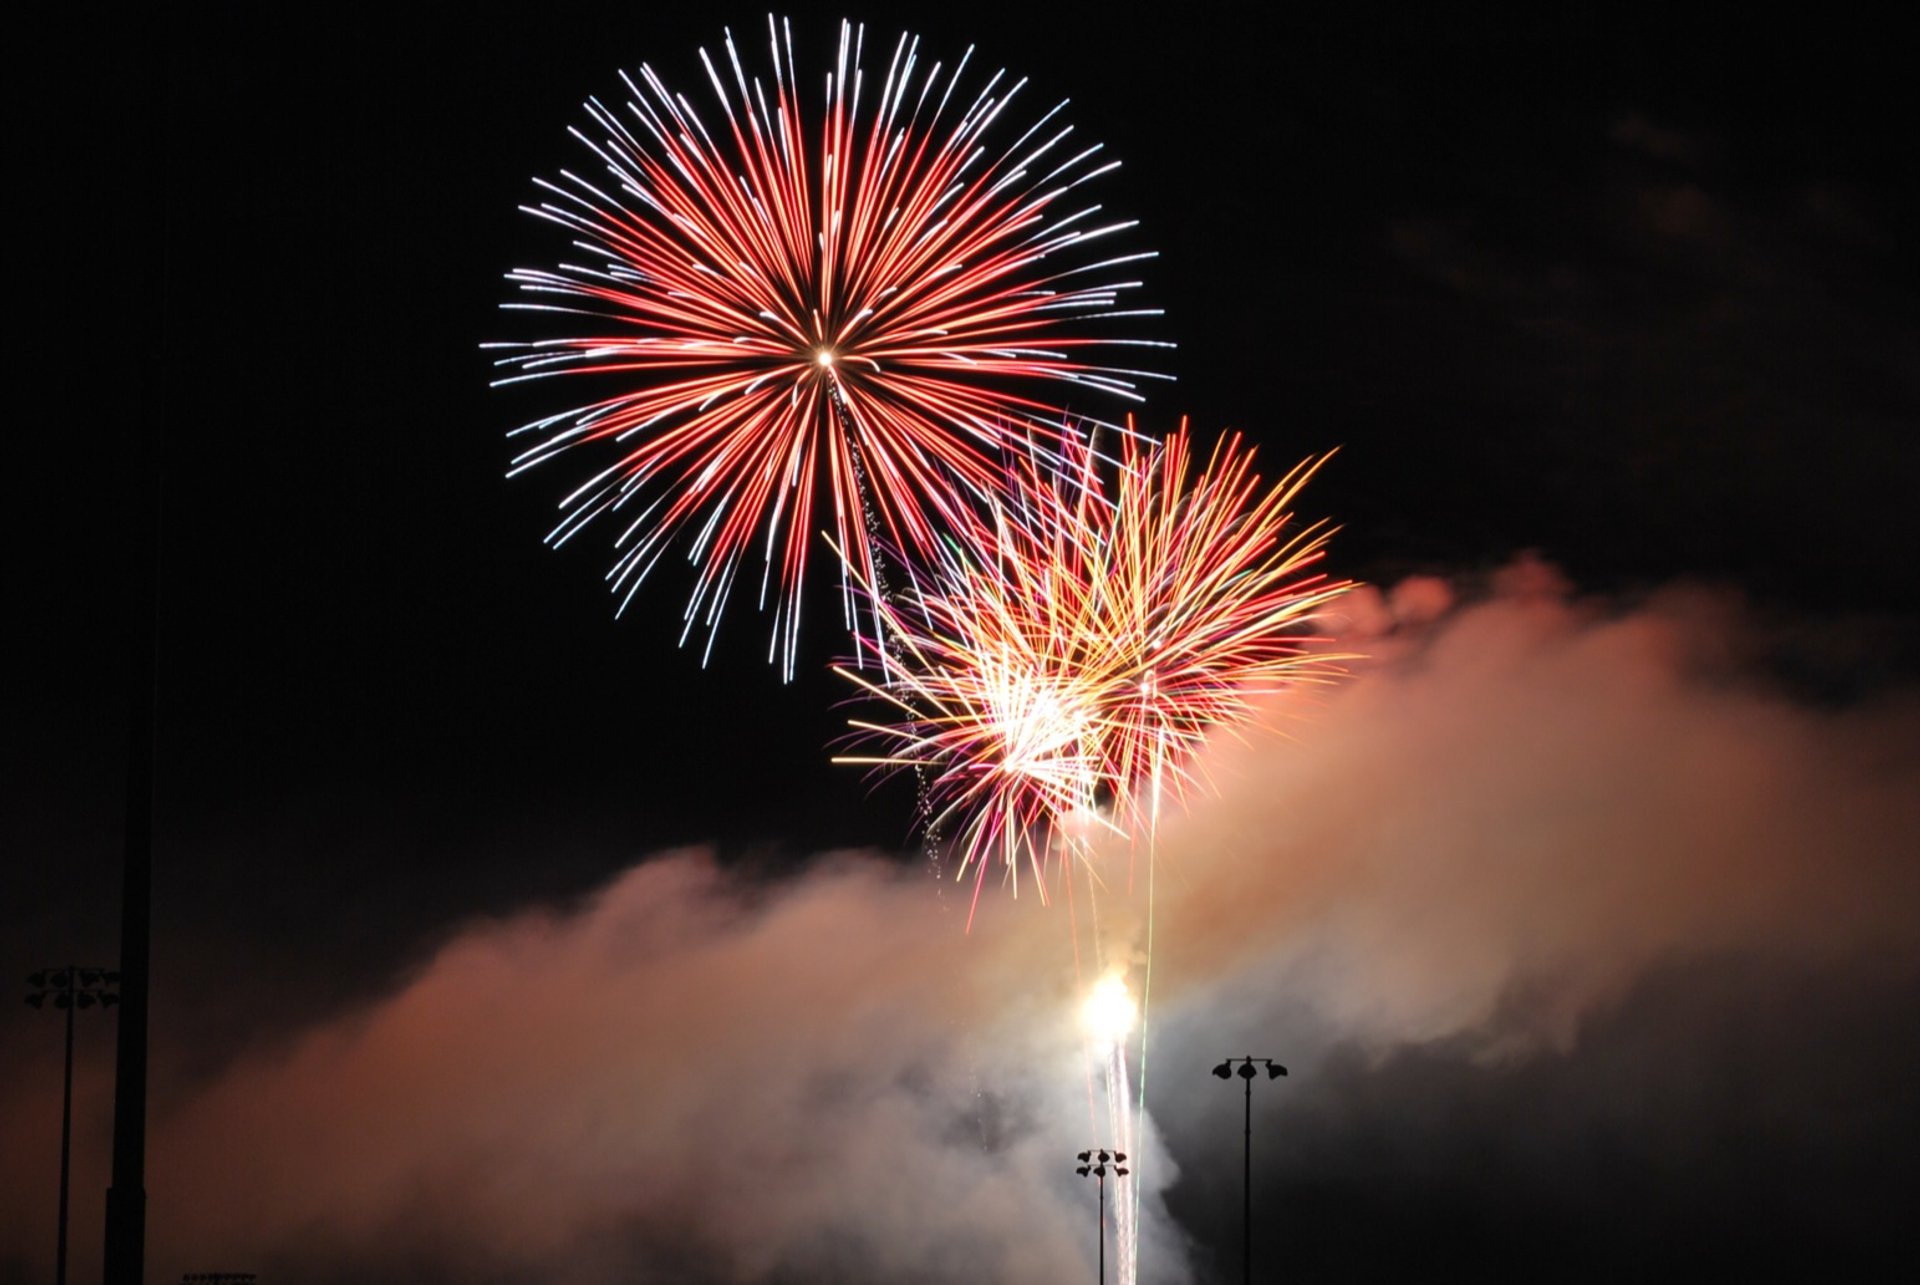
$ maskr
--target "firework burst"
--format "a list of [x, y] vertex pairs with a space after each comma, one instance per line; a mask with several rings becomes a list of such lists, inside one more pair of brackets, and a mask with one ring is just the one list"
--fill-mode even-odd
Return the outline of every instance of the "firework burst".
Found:
[[1107, 323], [1152, 313], [1118, 306], [1134, 283], [1120, 269], [1146, 253], [1099, 258], [1098, 246], [1131, 223], [1105, 220], [1075, 189], [1117, 165], [1075, 138], [1058, 105], [1023, 130], [1009, 126], [1023, 82], [998, 72], [963, 93], [968, 56], [949, 72], [922, 59], [917, 38], [901, 36], [877, 85], [862, 68], [864, 29], [844, 24], [816, 124], [809, 125], [788, 27], [769, 19], [770, 84], [748, 73], [729, 32], [723, 66], [700, 54], [720, 110], [710, 121], [643, 65], [623, 113], [590, 100], [591, 129], [571, 132], [592, 151], [604, 178], [564, 172], [527, 211], [568, 231], [586, 261], [510, 273], [523, 298], [506, 307], [569, 317], [572, 335], [496, 345], [503, 384], [562, 375], [600, 379], [599, 397], [515, 430], [531, 443], [514, 458], [514, 473], [595, 443], [609, 452], [595, 472], [566, 498], [549, 543], [562, 544], [602, 515], [620, 514], [611, 581], [623, 607], [677, 536], [697, 571], [682, 634], [715, 627], [744, 568], [775, 615], [771, 651], [792, 674], [808, 548], [823, 492], [848, 566], [841, 583], [851, 622], [851, 577], [875, 581], [881, 543], [912, 556], [930, 547], [973, 492], [993, 484], [1015, 426], [1058, 420], [1053, 404], [1036, 399], [1047, 384], [1133, 397], [1142, 374], [1100, 356], [1132, 343]]
[[1163, 799], [1180, 800], [1199, 782], [1195, 751], [1214, 729], [1245, 724], [1262, 695], [1337, 673], [1338, 657], [1317, 651], [1310, 620], [1320, 607], [1352, 586], [1317, 571], [1330, 528], [1293, 520], [1291, 504], [1324, 459], [1306, 461], [1266, 488], [1237, 435], [1221, 440], [1197, 474], [1185, 424], [1163, 444], [1124, 435], [1111, 488], [1089, 437], [1069, 433], [1054, 457], [1013, 456], [1003, 498], [987, 505], [972, 538], [948, 540], [929, 577], [892, 596], [871, 594], [890, 645], [862, 640], [886, 671], [877, 679], [843, 668], [842, 674], [897, 711], [894, 721], [852, 723], [877, 753], [840, 759], [925, 773], [931, 824], [955, 823], [960, 872], [976, 871], [975, 902], [988, 865], [1001, 865], [1015, 881], [1022, 863], [1031, 866], [1045, 894], [1044, 861], [1055, 835], [1086, 822], [1125, 830], [1155, 821]]

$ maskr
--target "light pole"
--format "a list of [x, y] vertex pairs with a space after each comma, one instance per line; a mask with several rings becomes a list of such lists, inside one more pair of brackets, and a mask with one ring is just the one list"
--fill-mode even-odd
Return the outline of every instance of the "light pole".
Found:
[[74, 1014], [77, 1008], [109, 1007], [118, 1002], [118, 972], [70, 965], [38, 970], [28, 975], [26, 1002], [39, 1010], [50, 998], [56, 1009], [65, 1010], [66, 1018], [56, 1268], [56, 1285], [65, 1285], [66, 1276], [71, 1104], [74, 1049]]
[[1098, 1282], [1104, 1285], [1104, 1256], [1105, 1238], [1104, 1197], [1104, 1179], [1111, 1165], [1116, 1178], [1127, 1175], [1129, 1170], [1121, 1166], [1127, 1158], [1124, 1152], [1101, 1150], [1091, 1150], [1078, 1153], [1077, 1158], [1082, 1162], [1075, 1172], [1080, 1176], [1095, 1176], [1099, 1187]]
[[1289, 1074], [1284, 1066], [1270, 1059], [1248, 1056], [1240, 1058], [1229, 1058], [1213, 1068], [1212, 1074], [1226, 1081], [1236, 1073], [1233, 1069], [1234, 1063], [1239, 1062], [1238, 1075], [1245, 1083], [1245, 1142], [1243, 1162], [1243, 1280], [1246, 1285], [1251, 1285], [1251, 1088], [1256, 1073], [1254, 1067], [1255, 1062], [1264, 1064], [1270, 1080]]

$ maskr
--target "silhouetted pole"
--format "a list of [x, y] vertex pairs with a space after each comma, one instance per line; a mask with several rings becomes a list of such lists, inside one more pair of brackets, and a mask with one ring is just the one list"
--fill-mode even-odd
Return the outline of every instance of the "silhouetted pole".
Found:
[[65, 1285], [66, 1276], [70, 1159], [72, 1082], [74, 1054], [74, 1012], [100, 1003], [103, 1008], [112, 1006], [120, 997], [107, 988], [118, 983], [118, 974], [108, 970], [67, 966], [38, 970], [28, 976], [26, 1002], [37, 1010], [51, 997], [57, 1009], [65, 1010], [65, 1062], [64, 1066], [56, 1259], [56, 1285]]
[[1243, 1162], [1243, 1281], [1247, 1285], [1251, 1284], [1251, 1086], [1256, 1074], [1254, 1065], [1257, 1061], [1265, 1065], [1270, 1080], [1289, 1074], [1286, 1068], [1270, 1059], [1248, 1057], [1230, 1058], [1213, 1068], [1212, 1074], [1224, 1080], [1229, 1079], [1236, 1073], [1232, 1069], [1235, 1062], [1240, 1063], [1237, 1073], [1245, 1083], [1245, 1120]]
[[170, 238], [166, 235], [165, 196], [172, 176], [167, 161], [171, 139], [171, 50], [175, 23], [170, 6], [146, 6], [131, 21], [132, 31], [152, 52], [141, 60], [137, 85], [145, 109], [129, 121], [128, 140], [137, 175], [161, 212], [144, 247], [150, 251], [154, 306], [143, 315], [144, 341], [137, 360], [129, 363], [142, 410], [131, 426], [133, 469], [129, 490], [130, 548], [126, 626], [129, 739], [121, 902], [120, 991], [122, 1003], [116, 1043], [111, 1183], [106, 1194], [103, 1272], [106, 1285], [143, 1285], [146, 1192], [144, 1186], [148, 1065], [152, 823], [164, 468], [166, 448]]
[[1078, 1152], [1077, 1157], [1082, 1163], [1075, 1171], [1080, 1176], [1095, 1176], [1099, 1186], [1098, 1209], [1098, 1282], [1104, 1285], [1104, 1253], [1105, 1241], [1104, 1196], [1104, 1179], [1111, 1163], [1116, 1177], [1128, 1175], [1129, 1170], [1120, 1166], [1127, 1158], [1125, 1153], [1103, 1150]]
[[158, 521], [158, 480], [143, 476], [141, 485], [152, 493], [153, 519], [147, 565], [135, 594], [130, 681], [130, 732], [121, 915], [121, 991], [123, 1006], [117, 1034], [111, 1181], [106, 1198], [104, 1277], [106, 1285], [142, 1285], [144, 1273], [144, 1166], [147, 1093], [148, 1014], [151, 895], [151, 843], [157, 631]]
[[146, 1132], [153, 776], [157, 670], [164, 409], [156, 395], [154, 413], [143, 429], [134, 485], [145, 513], [145, 557], [137, 562], [129, 599], [128, 632], [129, 744], [122, 885], [120, 962], [122, 1013], [117, 1033], [111, 1183], [106, 1195], [104, 1278], [106, 1285], [142, 1285], [144, 1272], [144, 1163]]

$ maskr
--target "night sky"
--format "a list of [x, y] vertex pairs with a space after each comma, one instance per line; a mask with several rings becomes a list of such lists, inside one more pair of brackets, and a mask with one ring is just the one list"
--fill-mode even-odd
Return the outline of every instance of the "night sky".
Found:
[[[11, 676], [1, 694], [0, 935], [15, 970], [115, 958], [130, 593], [143, 565], [142, 440], [163, 437], [149, 1278], [243, 1269], [270, 1281], [1030, 1281], [1093, 1271], [1093, 1192], [1070, 1173], [1088, 1126], [1061, 910], [995, 894], [971, 936], [917, 862], [910, 790], [828, 762], [848, 714], [836, 600], [822, 577], [794, 683], [764, 664], [765, 622], [736, 611], [707, 666], [674, 645], [687, 579], [670, 564], [616, 622], [604, 532], [553, 553], [540, 540], [584, 463], [506, 479], [507, 431], [571, 391], [492, 392], [482, 341], [519, 337], [504, 273], [561, 257], [565, 240], [518, 211], [537, 176], [588, 163], [565, 129], [642, 60], [705, 108], [697, 48], [764, 28], [763, 11], [556, 2], [488, 14], [201, 7], [126, 30], [81, 13], [9, 70], [15, 329], [5, 579]], [[1142, 271], [1177, 383], [1152, 389], [1141, 425], [1245, 432], [1271, 470], [1337, 446], [1302, 508], [1338, 522], [1331, 567], [1368, 584], [1334, 625], [1365, 659], [1352, 679], [1216, 751], [1221, 792], [1170, 832], [1156, 939], [1144, 1282], [1239, 1280], [1240, 1093], [1205, 1074], [1223, 1055], [1273, 1055], [1294, 1074], [1255, 1088], [1257, 1276], [1262, 1280], [1662, 1278], [1781, 1262], [1853, 1274], [1914, 1257], [1920, 1184], [1920, 632], [1920, 277], [1908, 46], [1825, 17], [1776, 28], [1556, 12], [1523, 19], [1176, 4], [1130, 19], [1096, 7], [997, 3], [847, 12], [887, 43], [901, 30], [1033, 78], [1028, 111], [1071, 97], [1070, 120], [1125, 161], [1098, 193], [1161, 256]], [[59, 1022], [12, 1001], [0, 1009], [0, 1285], [51, 1276], [59, 1101]], [[97, 1274], [111, 1088], [111, 1019], [82, 1014], [75, 1119], [74, 1278]], [[824, 69], [842, 14], [790, 10], [801, 64]]]

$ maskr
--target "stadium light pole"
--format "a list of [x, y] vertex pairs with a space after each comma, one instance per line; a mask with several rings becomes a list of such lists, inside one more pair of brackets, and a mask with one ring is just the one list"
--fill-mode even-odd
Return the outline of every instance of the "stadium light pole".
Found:
[[55, 1285], [65, 1285], [66, 1277], [70, 1165], [71, 1107], [74, 1052], [74, 1015], [77, 1009], [99, 1005], [104, 1009], [118, 1002], [119, 973], [108, 970], [68, 965], [38, 970], [27, 976], [26, 1004], [40, 1010], [50, 998], [56, 1009], [65, 1011], [65, 1041]]
[[[136, 534], [130, 558], [125, 600], [128, 748], [120, 895], [120, 1014], [116, 1030], [112, 1156], [105, 1206], [102, 1270], [104, 1285], [144, 1285], [153, 810], [164, 487], [168, 410], [170, 237], [149, 237], [157, 305], [145, 319], [143, 362], [132, 367], [133, 386], [141, 396], [144, 414], [133, 432], [130, 530]], [[165, 159], [171, 140], [172, 66], [165, 54], [170, 27], [165, 8], [156, 6], [139, 30], [154, 41], [157, 56], [144, 60], [140, 90], [156, 108], [132, 122], [147, 188], [164, 193], [171, 174]]]
[[1104, 1180], [1111, 1166], [1116, 1177], [1126, 1176], [1130, 1171], [1120, 1165], [1127, 1159], [1125, 1153], [1101, 1149], [1078, 1152], [1076, 1158], [1082, 1162], [1075, 1172], [1080, 1176], [1095, 1176], [1099, 1186], [1098, 1217], [1098, 1285], [1104, 1285], [1104, 1249], [1105, 1245]]
[[[1246, 1285], [1251, 1285], [1251, 1087], [1256, 1074], [1254, 1067], [1256, 1063], [1264, 1064], [1269, 1080], [1288, 1075], [1287, 1068], [1271, 1059], [1248, 1056], [1239, 1058], [1228, 1058], [1212, 1069], [1212, 1075], [1227, 1081], [1236, 1074], [1245, 1082], [1245, 1138], [1243, 1158], [1243, 1280]], [[1233, 1069], [1235, 1062], [1239, 1063], [1237, 1072]]]

